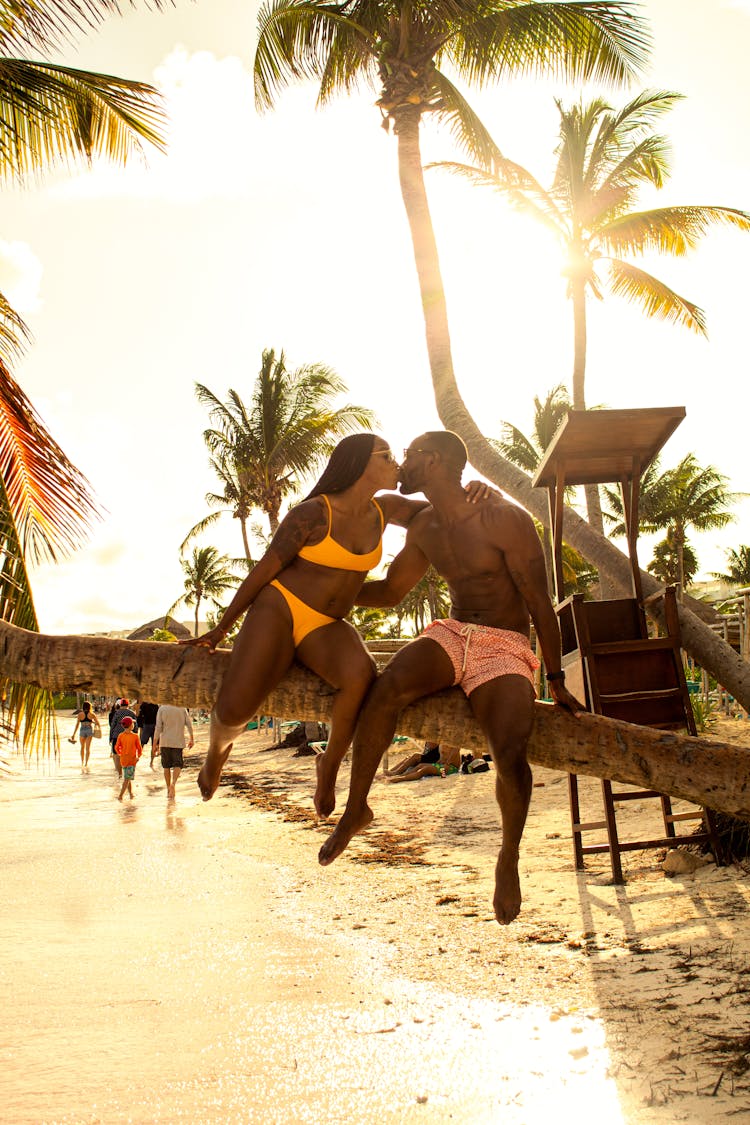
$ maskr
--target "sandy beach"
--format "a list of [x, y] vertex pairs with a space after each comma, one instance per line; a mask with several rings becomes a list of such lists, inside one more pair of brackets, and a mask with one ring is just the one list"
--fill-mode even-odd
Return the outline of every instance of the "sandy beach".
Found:
[[[374, 825], [330, 869], [317, 866], [317, 850], [331, 826], [317, 823], [312, 810], [313, 759], [265, 749], [269, 739], [249, 732], [235, 749], [217, 797], [203, 804], [194, 782], [208, 727], [203, 726], [173, 802], [167, 802], [161, 773], [138, 766], [134, 801], [120, 804], [105, 744], [95, 741], [90, 773], [81, 775], [77, 748], [64, 741], [61, 764], [19, 765], [0, 784], [3, 877], [1, 1043], [4, 1123], [153, 1122], [497, 1122], [532, 1125], [555, 1118], [601, 1125], [737, 1121], [750, 1116], [750, 935], [747, 924], [750, 881], [746, 870], [704, 863], [691, 875], [668, 879], [656, 851], [625, 854], [626, 886], [614, 887], [605, 857], [588, 859], [585, 874], [573, 870], [565, 776], [538, 769], [522, 855], [523, 912], [516, 924], [501, 929], [491, 913], [492, 879], [499, 834], [492, 773], [391, 786], [378, 777], [373, 788]], [[622, 834], [658, 830], [657, 802], [634, 802], [618, 817]], [[583, 791], [596, 813], [599, 784], [586, 780]], [[744, 723], [719, 733], [747, 745]], [[345, 762], [339, 784], [339, 805], [349, 776]]]

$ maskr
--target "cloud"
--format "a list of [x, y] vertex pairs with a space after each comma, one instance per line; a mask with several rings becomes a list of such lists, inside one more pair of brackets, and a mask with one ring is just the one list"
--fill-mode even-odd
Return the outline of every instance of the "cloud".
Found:
[[159, 199], [191, 203], [210, 198], [240, 198], [248, 193], [253, 163], [251, 137], [254, 120], [252, 78], [238, 57], [217, 58], [207, 50], [191, 54], [183, 46], [177, 46], [155, 70], [153, 81], [163, 96], [168, 119], [166, 133], [167, 153], [149, 150], [146, 164], [134, 160], [125, 168], [119, 168], [103, 161], [53, 189], [56, 196], [83, 198], [127, 197]]
[[23, 315], [39, 311], [41, 307], [41, 284], [43, 272], [42, 263], [28, 244], [20, 241], [5, 242], [0, 240], [0, 290], [17, 312]]

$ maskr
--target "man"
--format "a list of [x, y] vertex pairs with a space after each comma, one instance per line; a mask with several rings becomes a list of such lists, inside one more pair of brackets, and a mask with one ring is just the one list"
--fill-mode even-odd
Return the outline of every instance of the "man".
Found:
[[143, 751], [151, 740], [150, 768], [154, 770], [154, 760], [156, 753], [153, 738], [159, 705], [151, 702], [142, 701], [138, 710], [136, 723]]
[[157, 712], [153, 743], [154, 755], [160, 754], [168, 798], [174, 798], [177, 781], [184, 764], [183, 753], [186, 742], [189, 748], [193, 748], [194, 742], [192, 721], [186, 708], [173, 705], [161, 705]]
[[518, 915], [521, 903], [518, 864], [519, 847], [530, 800], [532, 780], [525, 752], [534, 717], [534, 672], [538, 663], [529, 645], [530, 617], [536, 628], [554, 701], [574, 713], [584, 709], [565, 687], [558, 622], [548, 594], [543, 551], [532, 520], [525, 511], [497, 495], [481, 505], [466, 505], [460, 481], [467, 457], [463, 441], [448, 430], [424, 433], [405, 450], [399, 485], [404, 494], [422, 491], [431, 504], [409, 524], [404, 548], [391, 564], [385, 580], [365, 583], [356, 601], [361, 605], [378, 607], [396, 605], [432, 565], [447, 581], [451, 597], [451, 618], [433, 623], [392, 659], [371, 689], [361, 711], [353, 745], [353, 761], [348, 804], [336, 828], [321, 849], [319, 859], [324, 866], [332, 862], [374, 817], [366, 801], [379, 761], [394, 737], [399, 714], [410, 702], [458, 683], [467, 695], [474, 715], [486, 736], [497, 771], [496, 794], [502, 821], [502, 845], [497, 862], [494, 907], [497, 921], [506, 925]]

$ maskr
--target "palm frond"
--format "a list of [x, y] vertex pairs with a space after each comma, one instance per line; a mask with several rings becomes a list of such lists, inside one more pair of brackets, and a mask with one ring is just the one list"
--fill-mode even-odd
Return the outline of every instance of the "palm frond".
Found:
[[678, 294], [665, 283], [646, 272], [628, 263], [615, 259], [607, 259], [609, 270], [609, 286], [612, 293], [640, 306], [647, 316], [679, 324], [705, 336], [707, 331], [704, 311], [696, 305]]
[[650, 43], [649, 33], [634, 4], [605, 0], [584, 0], [580, 2], [502, 4], [483, 10], [478, 17], [455, 21], [455, 32], [446, 42], [444, 52], [469, 82], [483, 84], [490, 80], [501, 80], [510, 75], [545, 72], [569, 80], [619, 84], [628, 82], [646, 65]]
[[[52, 697], [49, 692], [28, 684], [17, 683], [4, 676], [0, 665], [0, 734], [25, 752], [58, 753], [59, 742]], [[0, 619], [21, 628], [38, 632], [38, 623], [21, 542], [11, 509], [9, 498], [0, 473]]]
[[440, 121], [446, 124], [457, 146], [480, 165], [489, 167], [502, 162], [504, 158], [488, 130], [468, 102], [454, 85], [441, 71], [435, 69], [431, 72], [433, 87], [433, 100], [431, 108]]
[[732, 226], [746, 231], [750, 229], [750, 213], [739, 209], [717, 206], [697, 206], [674, 206], [630, 213], [607, 223], [600, 229], [595, 229], [596, 235], [602, 246], [615, 253], [642, 254], [649, 250], [681, 257], [695, 247], [712, 226]]
[[[124, 5], [115, 0], [11, 0], [3, 0], [0, 22], [0, 52], [33, 49], [47, 50], [55, 48], [100, 24], [108, 15], [121, 13]], [[145, 6], [159, 11], [172, 4], [172, 0], [142, 0]], [[135, 0], [130, 0], [129, 6], [135, 7]]]
[[89, 524], [101, 515], [88, 481], [72, 463], [41, 422], [32, 405], [4, 364], [0, 360], [0, 473], [10, 511], [19, 535], [23, 554], [35, 563], [45, 559], [53, 560], [69, 554], [87, 539]]
[[183, 554], [186, 546], [206, 530], [217, 522], [223, 513], [219, 511], [209, 514], [192, 527], [180, 545], [179, 550], [181, 555]]
[[258, 39], [254, 64], [255, 98], [258, 112], [271, 108], [277, 95], [292, 81], [317, 80], [321, 82], [320, 99], [326, 101], [335, 90], [350, 90], [368, 75], [374, 81], [376, 74], [375, 59], [376, 43], [371, 34], [345, 11], [345, 5], [312, 3], [302, 0], [268, 0], [260, 8], [258, 16]]
[[30, 330], [22, 318], [13, 308], [2, 293], [0, 293], [0, 361], [10, 364], [21, 355], [31, 338]]
[[0, 62], [0, 175], [17, 180], [45, 169], [50, 165], [101, 156], [125, 164], [133, 154], [143, 154], [143, 141], [163, 150], [165, 146], [161, 133], [165, 121], [159, 91], [147, 84], [50, 64], [3, 58]]

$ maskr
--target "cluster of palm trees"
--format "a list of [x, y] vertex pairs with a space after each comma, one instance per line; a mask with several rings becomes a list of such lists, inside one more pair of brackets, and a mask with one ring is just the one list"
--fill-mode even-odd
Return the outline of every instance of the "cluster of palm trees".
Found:
[[[319, 362], [288, 369], [284, 352], [265, 349], [248, 406], [237, 391], [230, 388], [225, 403], [204, 384], [195, 384], [198, 401], [208, 409], [210, 425], [203, 433], [211, 467], [219, 482], [220, 491], [209, 492], [204, 499], [212, 511], [192, 527], [180, 547], [181, 563], [185, 578], [184, 592], [170, 608], [170, 615], [181, 601], [195, 606], [195, 630], [197, 636], [200, 601], [207, 599], [219, 610], [218, 597], [237, 583], [236, 567], [253, 567], [249, 533], [262, 542], [267, 539], [261, 527], [248, 523], [254, 510], [266, 515], [271, 536], [277, 530], [283, 501], [300, 490], [301, 483], [313, 475], [339, 439], [349, 433], [378, 424], [375, 413], [368, 408], [354, 404], [334, 405], [348, 388], [332, 368]], [[244, 557], [234, 560], [210, 547], [194, 547], [190, 556], [184, 557], [189, 544], [227, 514], [240, 523]]]
[[[161, 149], [163, 117], [158, 92], [147, 84], [63, 66], [44, 60], [65, 40], [85, 31], [119, 8], [115, 0], [0, 0], [0, 176], [5, 183], [25, 185], [51, 168], [102, 157], [122, 164], [151, 144]], [[67, 556], [80, 546], [99, 512], [89, 484], [51, 436], [12, 374], [13, 365], [31, 339], [29, 329], [4, 295], [0, 294], [0, 619], [37, 632], [38, 623], [26, 564]], [[29, 746], [54, 746], [57, 739], [49, 694], [29, 686], [6, 682], [0, 673], [0, 695], [7, 733]], [[159, 0], [150, 0], [155, 8], [163, 7]]]

